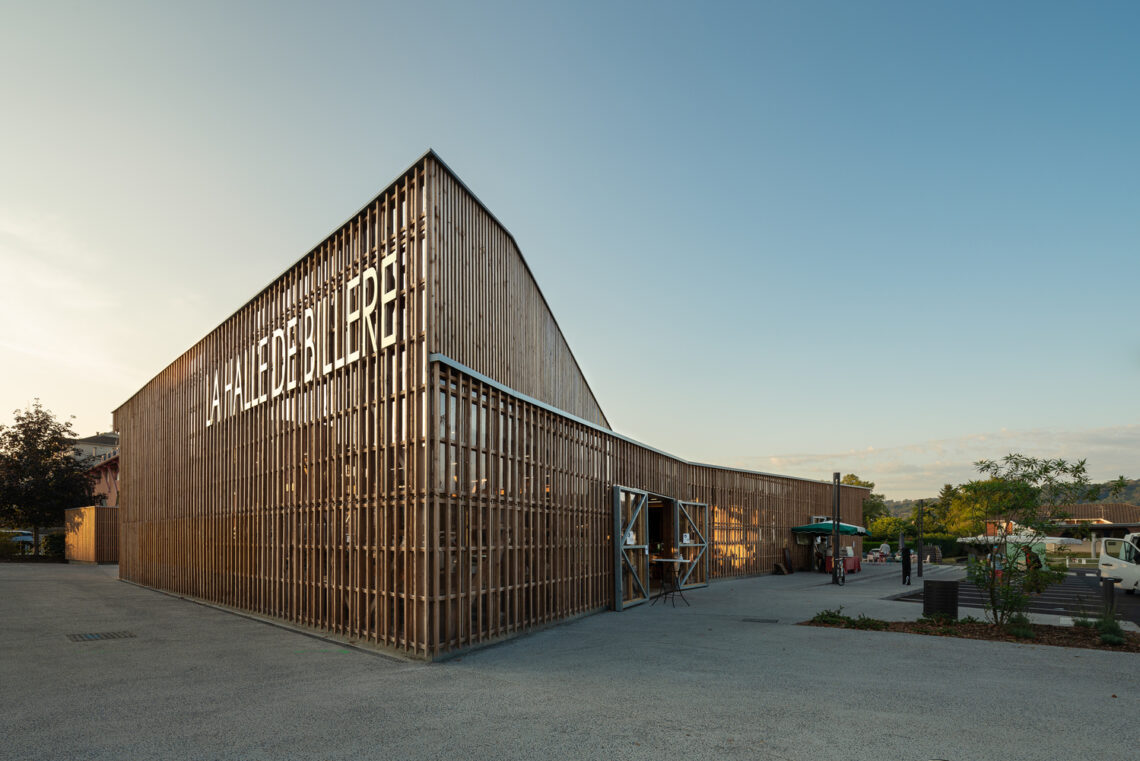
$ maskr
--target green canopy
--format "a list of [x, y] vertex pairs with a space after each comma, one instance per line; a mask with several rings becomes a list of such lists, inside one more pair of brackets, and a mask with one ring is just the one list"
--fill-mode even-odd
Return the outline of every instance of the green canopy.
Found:
[[[816, 534], [825, 535], [833, 533], [833, 526], [832, 521], [824, 521], [822, 522], [793, 527], [791, 531], [795, 533]], [[863, 527], [844, 523], [840, 521], [839, 526], [838, 533], [842, 535], [865, 535], [868, 531]]]

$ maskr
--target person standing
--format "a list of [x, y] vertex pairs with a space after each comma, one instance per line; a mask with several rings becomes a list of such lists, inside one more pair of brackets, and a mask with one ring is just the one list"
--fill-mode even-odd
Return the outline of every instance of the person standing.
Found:
[[904, 545], [900, 548], [902, 568], [902, 583], [905, 585], [911, 585], [911, 568], [910, 549]]

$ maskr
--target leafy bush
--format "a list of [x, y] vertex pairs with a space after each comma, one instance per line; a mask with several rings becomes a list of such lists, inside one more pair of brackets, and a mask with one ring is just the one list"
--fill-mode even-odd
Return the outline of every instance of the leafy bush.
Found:
[[842, 606], [835, 610], [830, 610], [826, 609], [816, 614], [811, 620], [812, 623], [843, 626], [852, 619], [841, 614]]
[[13, 540], [6, 536], [0, 536], [0, 559], [6, 559], [18, 556], [23, 553], [23, 548], [21, 544]]
[[925, 534], [923, 538], [925, 551], [929, 552], [932, 547], [937, 546], [941, 549], [943, 557], [953, 557], [963, 554], [963, 545], [957, 542], [957, 536], [950, 534]]
[[42, 542], [43, 554], [47, 557], [61, 558], [65, 556], [66, 546], [66, 539], [65, 535], [61, 533], [49, 534], [43, 537]]
[[1114, 618], [1110, 618], [1104, 617], [1097, 620], [1094, 625], [1100, 635], [1101, 642], [1105, 644], [1116, 645], [1124, 644], [1125, 640], [1121, 626]]
[[951, 625], [957, 622], [955, 618], [946, 613], [936, 613], [922, 616], [920, 620], [926, 623], [943, 626]]
[[1027, 616], [1023, 614], [1019, 613], [1011, 617], [1005, 628], [1008, 633], [1015, 637], [1023, 639], [1035, 639], [1035, 633]]
[[871, 618], [861, 614], [856, 618], [842, 615], [842, 606], [837, 610], [824, 610], [818, 613], [811, 619], [812, 623], [862, 630], [885, 630], [889, 627], [887, 622]]
[[865, 616], [864, 614], [860, 614], [857, 619], [852, 619], [848, 618], [846, 625], [847, 628], [851, 628], [865, 630], [886, 630], [888, 626], [887, 622]]
[[[949, 534], [924, 534], [924, 557], [932, 554], [933, 547], [937, 546], [941, 548], [943, 558], [948, 558], [963, 555], [963, 545], [957, 542], [957, 537]], [[877, 537], [870, 540], [864, 539], [864, 550], [877, 549], [882, 542]], [[917, 536], [906, 535], [905, 539], [907, 547], [917, 552]], [[889, 546], [892, 554], [898, 551], [897, 531], [894, 539], [886, 538], [886, 542]]]

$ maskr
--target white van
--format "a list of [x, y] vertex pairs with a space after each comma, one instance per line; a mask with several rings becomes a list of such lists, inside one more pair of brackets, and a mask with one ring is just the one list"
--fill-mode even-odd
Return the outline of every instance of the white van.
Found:
[[1122, 579], [1116, 586], [1132, 595], [1140, 586], [1140, 533], [1127, 534], [1123, 539], [1101, 539], [1101, 549], [1099, 557], [1098, 568], [1101, 577], [1114, 577]]

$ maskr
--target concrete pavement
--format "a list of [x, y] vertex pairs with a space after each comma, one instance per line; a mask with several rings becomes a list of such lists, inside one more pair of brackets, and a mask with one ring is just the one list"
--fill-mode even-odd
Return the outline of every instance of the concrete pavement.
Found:
[[[666, 759], [990, 759], [1069, 760], [1117, 748], [1129, 756], [1140, 702], [1133, 654], [794, 626], [824, 608], [894, 620], [918, 617], [922, 606], [886, 599], [902, 591], [896, 566], [868, 566], [840, 589], [818, 574], [799, 574], [721, 582], [686, 593], [692, 607], [641, 606], [621, 613], [596, 614], [438, 664], [411, 663], [351, 649], [119, 582], [113, 567], [0, 565], [0, 759], [183, 759]], [[129, 630], [135, 638], [73, 643], [67, 634]], [[958, 568], [932, 567], [926, 578], [950, 577]]]

